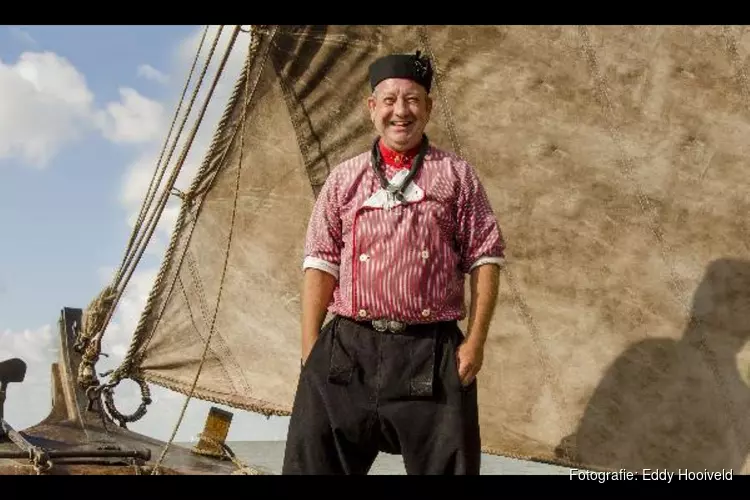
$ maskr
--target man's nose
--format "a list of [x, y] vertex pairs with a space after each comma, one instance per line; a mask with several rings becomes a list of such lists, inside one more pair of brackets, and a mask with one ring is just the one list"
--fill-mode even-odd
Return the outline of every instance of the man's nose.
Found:
[[398, 115], [403, 115], [407, 114], [408, 110], [408, 108], [405, 100], [400, 98], [396, 100], [395, 107], [395, 113]]

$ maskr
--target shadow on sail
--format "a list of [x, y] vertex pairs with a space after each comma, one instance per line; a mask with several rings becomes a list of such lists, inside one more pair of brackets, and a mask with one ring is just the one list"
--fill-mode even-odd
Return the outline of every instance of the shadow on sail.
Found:
[[615, 469], [624, 468], [636, 472], [648, 469], [704, 471], [741, 471], [750, 450], [750, 426], [746, 417], [750, 408], [749, 365], [738, 366], [738, 355], [750, 338], [750, 260], [722, 259], [711, 263], [693, 297], [691, 315], [681, 339], [648, 338], [633, 345], [620, 355], [607, 370], [591, 397], [576, 432], [562, 440], [556, 451], [558, 455], [579, 462]]

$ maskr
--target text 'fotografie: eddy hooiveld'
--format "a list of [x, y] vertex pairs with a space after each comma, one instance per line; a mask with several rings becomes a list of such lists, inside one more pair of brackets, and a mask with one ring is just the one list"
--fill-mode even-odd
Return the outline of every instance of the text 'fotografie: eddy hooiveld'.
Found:
[[695, 471], [684, 469], [678, 469], [677, 472], [658, 469], [645, 469], [640, 473], [636, 473], [622, 469], [618, 471], [610, 471], [602, 472], [572, 469], [570, 470], [570, 479], [589, 480], [603, 482], [611, 480], [642, 480], [663, 481], [670, 482], [674, 480], [731, 480], [733, 475], [733, 470], [710, 471], [708, 470], [699, 471]]

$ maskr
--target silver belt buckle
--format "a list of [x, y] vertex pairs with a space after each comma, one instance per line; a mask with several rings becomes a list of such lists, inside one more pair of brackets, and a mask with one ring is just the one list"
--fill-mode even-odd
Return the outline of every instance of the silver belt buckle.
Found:
[[394, 333], [399, 333], [405, 330], [406, 328], [406, 324], [402, 322], [393, 320], [395, 321], [389, 321], [388, 324], [388, 328]]
[[372, 321], [372, 324], [376, 331], [381, 332], [385, 332], [388, 328], [388, 324], [387, 320], [379, 319]]
[[394, 320], [380, 319], [372, 320], [372, 324], [376, 331], [383, 332], [387, 330], [391, 331], [393, 333], [400, 333], [406, 329], [406, 324], [402, 322]]

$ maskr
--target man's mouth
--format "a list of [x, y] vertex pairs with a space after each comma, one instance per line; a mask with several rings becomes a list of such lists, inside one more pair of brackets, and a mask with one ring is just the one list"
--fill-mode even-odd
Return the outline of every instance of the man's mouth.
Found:
[[414, 122], [410, 121], [392, 121], [391, 120], [390, 125], [397, 128], [406, 128], [412, 124]]

